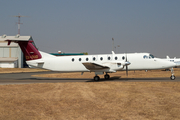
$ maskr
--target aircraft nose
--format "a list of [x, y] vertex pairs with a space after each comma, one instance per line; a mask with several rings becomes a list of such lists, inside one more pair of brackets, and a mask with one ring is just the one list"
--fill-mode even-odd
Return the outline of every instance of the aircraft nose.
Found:
[[180, 66], [180, 61], [174, 63], [176, 63], [176, 66]]
[[166, 63], [167, 67], [172, 68], [170, 67], [175, 67], [176, 65], [176, 63], [170, 61], [166, 61]]

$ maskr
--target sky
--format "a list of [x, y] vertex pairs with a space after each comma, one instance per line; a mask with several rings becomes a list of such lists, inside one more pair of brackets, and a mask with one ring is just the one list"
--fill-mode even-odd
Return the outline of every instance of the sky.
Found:
[[180, 47], [180, 0], [12, 0], [0, 0], [0, 35], [5, 34], [11, 36], [15, 36], [18, 32], [17, 21], [18, 23], [18, 18], [13, 16], [17, 15], [28, 16], [26, 17], [21, 17], [21, 29], [20, 34], [23, 36], [32, 36], [39, 50], [50, 53], [56, 53], [60, 51], [67, 53], [75, 53], [88, 52], [88, 54], [111, 54], [113, 47], [113, 43], [112, 38], [114, 38], [115, 53], [123, 53], [146, 52], [151, 53], [157, 57], [165, 58], [167, 54], [171, 57], [180, 57]]

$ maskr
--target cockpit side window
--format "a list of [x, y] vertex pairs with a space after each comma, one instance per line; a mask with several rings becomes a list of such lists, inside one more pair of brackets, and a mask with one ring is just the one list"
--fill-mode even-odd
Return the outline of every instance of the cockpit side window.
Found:
[[150, 53], [148, 57], [148, 55], [144, 55], [143, 58], [146, 59], [153, 59], [155, 57], [151, 54]]

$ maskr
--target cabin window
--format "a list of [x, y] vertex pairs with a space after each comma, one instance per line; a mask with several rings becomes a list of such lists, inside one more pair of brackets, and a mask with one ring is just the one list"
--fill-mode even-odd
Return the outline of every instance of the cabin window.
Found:
[[108, 57], [108, 60], [111, 60], [111, 57]]
[[119, 57], [115, 57], [115, 60], [119, 59], [117, 58]]
[[83, 59], [79, 58], [79, 62], [80, 61]]
[[86, 61], [90, 60], [88, 59], [90, 58], [86, 58]]
[[93, 57], [93, 61], [97, 60], [95, 59], [97, 58]]
[[122, 59], [123, 60], [126, 58], [123, 56]]
[[76, 59], [72, 58], [72, 62], [74, 62], [74, 60]]
[[100, 59], [102, 62], [103, 58], [103, 57], [101, 57]]

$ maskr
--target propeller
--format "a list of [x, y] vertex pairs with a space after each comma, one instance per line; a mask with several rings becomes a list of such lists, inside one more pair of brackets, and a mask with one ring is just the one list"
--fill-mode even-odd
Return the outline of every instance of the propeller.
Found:
[[128, 65], [126, 64], [127, 60], [127, 55], [126, 53], [126, 58], [125, 62], [126, 68], [126, 76], [128, 76]]
[[127, 60], [127, 53], [126, 55], [125, 62], [126, 70], [126, 74], [128, 77], [128, 65], [132, 64], [128, 61]]

